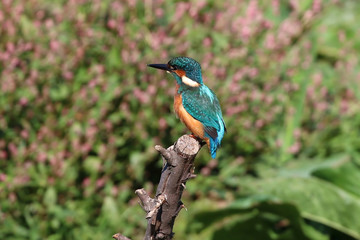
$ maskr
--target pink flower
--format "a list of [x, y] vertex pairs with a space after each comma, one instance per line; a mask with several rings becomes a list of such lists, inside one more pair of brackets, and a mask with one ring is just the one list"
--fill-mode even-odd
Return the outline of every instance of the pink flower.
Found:
[[167, 123], [165, 119], [161, 117], [159, 120], [159, 128], [162, 130], [166, 129], [167, 125]]
[[322, 0], [315, 0], [313, 1], [312, 10], [313, 10], [315, 14], [321, 11], [322, 5]]
[[248, 108], [249, 107], [245, 104], [243, 104], [241, 105], [227, 108], [226, 113], [229, 117], [230, 116], [246, 111]]
[[265, 103], [269, 105], [274, 101], [274, 100], [273, 96], [269, 95], [266, 95], [265, 98]]
[[273, 27], [273, 23], [269, 20], [264, 20], [262, 23], [263, 27], [267, 29], [271, 29]]
[[67, 71], [63, 72], [62, 76], [67, 80], [72, 80], [74, 76], [72, 72], [70, 71]]
[[313, 86], [309, 86], [307, 89], [307, 94], [308, 98], [313, 99], [315, 98], [315, 90]]
[[256, 77], [258, 74], [258, 69], [256, 68], [250, 68], [249, 71], [248, 75], [252, 78]]
[[340, 109], [341, 113], [345, 114], [348, 110], [349, 108], [349, 103], [348, 101], [343, 99], [342, 101], [341, 99], [340, 105]]
[[314, 74], [313, 77], [313, 81], [316, 87], [317, 85], [317, 87], [321, 84], [323, 77], [321, 72], [320, 72], [318, 72]]
[[251, 37], [252, 33], [252, 31], [249, 25], [243, 25], [240, 32], [241, 38], [245, 41], [246, 41]]
[[155, 95], [157, 89], [155, 85], [149, 85], [147, 89], [147, 93], [152, 96]]
[[99, 178], [101, 179], [97, 179], [96, 182], [96, 187], [99, 188], [103, 187], [104, 186], [106, 181], [105, 182], [105, 178]]
[[201, 175], [205, 176], [209, 176], [211, 173], [211, 169], [208, 167], [203, 167], [201, 170]]
[[13, 22], [9, 20], [5, 20], [5, 21], [3, 25], [3, 29], [5, 29], [9, 36], [14, 36], [16, 33], [16, 27], [15, 27]]
[[44, 163], [46, 161], [47, 157], [46, 153], [42, 152], [40, 152], [37, 156], [37, 161], [41, 163]]
[[289, 153], [294, 154], [298, 153], [300, 151], [301, 147], [301, 143], [297, 141], [288, 149], [288, 151]]
[[6, 44], [7, 52], [12, 53], [15, 51], [15, 47], [14, 43], [10, 42], [9, 42]]
[[164, 10], [161, 8], [156, 8], [155, 13], [156, 17], [160, 18], [161, 17], [164, 15]]
[[328, 109], [328, 103], [323, 101], [315, 103], [315, 109], [321, 112], [322, 112]]
[[84, 143], [81, 147], [81, 152], [84, 154], [88, 154], [92, 148], [92, 146], [88, 143]]
[[94, 88], [97, 84], [97, 79], [96, 78], [91, 80], [90, 80], [88, 84], [88, 85], [90, 88]]
[[116, 27], [116, 21], [113, 19], [109, 19], [107, 23], [107, 26], [111, 29], [115, 29]]
[[45, 22], [45, 26], [48, 28], [52, 28], [54, 25], [54, 23], [52, 19], [47, 19]]
[[176, 4], [176, 11], [174, 17], [174, 22], [176, 22], [180, 20], [185, 13], [191, 6], [191, 3], [181, 2], [180, 2]]
[[260, 119], [258, 119], [257, 121], [256, 119], [255, 126], [257, 128], [262, 128], [265, 124], [264, 120]]
[[107, 131], [111, 131], [113, 129], [113, 125], [111, 121], [107, 120], [104, 122], [104, 125]]
[[338, 33], [338, 38], [341, 43], [344, 43], [346, 39], [346, 35], [344, 31], [342, 30], [341, 29]]
[[4, 182], [5, 181], [7, 177], [6, 174], [2, 173], [0, 173], [0, 182]]
[[20, 136], [24, 139], [28, 139], [29, 135], [29, 132], [28, 131], [24, 129], [24, 130], [21, 131]]
[[299, 2], [296, 0], [290, 0], [290, 5], [296, 13], [297, 11], [298, 13], [299, 7]]
[[17, 198], [15, 193], [13, 192], [12, 191], [9, 195], [9, 201], [12, 203], [16, 202]]
[[117, 196], [119, 192], [119, 188], [117, 186], [113, 186], [111, 190], [111, 194], [114, 196]]
[[35, 17], [39, 20], [42, 20], [43, 19], [45, 15], [45, 11], [41, 10], [38, 10], [35, 15], [37, 16]]
[[276, 48], [276, 41], [275, 36], [271, 33], [270, 33], [266, 36], [265, 41], [265, 47], [270, 50], [272, 50]]
[[298, 128], [294, 130], [293, 134], [296, 139], [299, 139], [301, 135], [301, 130], [302, 129]]
[[6, 151], [0, 150], [0, 159], [6, 159], [7, 158], [7, 154]]
[[136, 6], [136, 2], [138, 1], [134, 0], [128, 0], [128, 3], [130, 7], [135, 7]]
[[258, 6], [258, 2], [255, 0], [251, 0], [249, 4], [247, 9], [246, 12], [247, 17], [253, 20], [257, 18], [258, 18], [261, 13], [259, 10]]
[[1, 23], [4, 19], [4, 15], [2, 11], [0, 9], [0, 21]]
[[12, 156], [16, 156], [18, 154], [18, 150], [15, 144], [13, 143], [9, 143], [8, 145], [8, 149], [9, 149]]
[[212, 40], [208, 37], [206, 37], [203, 41], [203, 45], [206, 47], [210, 47], [212, 43]]
[[147, 92], [141, 91], [139, 88], [135, 88], [133, 91], [134, 96], [142, 103], [148, 103], [150, 100], [149, 94], [145, 93]]
[[280, 11], [280, 4], [279, 2], [281, 1], [277, 0], [272, 0], [272, 5], [273, 11], [275, 15], [279, 15]]
[[85, 187], [89, 186], [91, 182], [90, 178], [85, 178], [82, 183], [82, 186]]

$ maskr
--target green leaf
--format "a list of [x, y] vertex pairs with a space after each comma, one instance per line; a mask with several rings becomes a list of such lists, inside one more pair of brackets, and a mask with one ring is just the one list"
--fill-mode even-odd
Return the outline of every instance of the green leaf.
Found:
[[339, 166], [329, 168], [325, 168], [317, 170], [312, 173], [312, 175], [324, 180], [325, 180], [341, 188], [346, 191], [350, 192], [358, 197], [360, 197], [360, 189], [359, 185], [360, 181], [360, 168], [354, 164], [352, 163], [348, 163], [338, 167]]
[[298, 177], [292, 178], [276, 178], [257, 181], [256, 183], [251, 186], [254, 192], [261, 192], [268, 195], [279, 198], [283, 201], [295, 204], [299, 209], [302, 216], [313, 221], [326, 225], [355, 238], [360, 238], [360, 198], [357, 197], [330, 183], [314, 178], [302, 178]]
[[47, 207], [51, 207], [55, 205], [57, 200], [57, 195], [56, 191], [54, 187], [49, 187], [46, 191], [44, 195], [44, 203]]
[[282, 141], [283, 141], [281, 150], [280, 161], [282, 162], [286, 161], [290, 159], [291, 153], [289, 153], [289, 149], [294, 142], [295, 142], [294, 131], [299, 128], [301, 122], [304, 117], [304, 111], [306, 96], [306, 92], [307, 86], [309, 82], [308, 80], [309, 76], [309, 72], [304, 72], [293, 77], [293, 81], [299, 85], [300, 89], [297, 94], [295, 94], [294, 100], [289, 104], [288, 108], [293, 108], [295, 113], [289, 113], [285, 120], [285, 128], [282, 134]]
[[[291, 204], [271, 201], [269, 196], [255, 196], [238, 200], [228, 207], [217, 211], [207, 211], [196, 214], [194, 219], [194, 223], [189, 223], [189, 231], [197, 232], [205, 228], [209, 228], [213, 229], [213, 234], [212, 239], [297, 239], [301, 240], [312, 239], [325, 239], [324, 236], [305, 224], [299, 212], [295, 206]], [[278, 228], [279, 224], [284, 224], [285, 230]]]
[[120, 51], [117, 47], [113, 47], [110, 51], [108, 55], [107, 56], [107, 64], [110, 68], [114, 68], [122, 66], [121, 65], [122, 60], [120, 55], [121, 53], [121, 49]]
[[50, 89], [50, 95], [51, 99], [55, 101], [59, 101], [67, 99], [70, 93], [69, 89], [66, 85], [62, 84], [60, 85], [59, 85]]
[[96, 174], [98, 173], [101, 166], [101, 160], [96, 156], [89, 156], [85, 159], [84, 163], [84, 167], [88, 173], [92, 174]]
[[120, 213], [119, 215], [117, 204], [115, 200], [111, 197], [107, 196], [108, 197], [105, 197], [101, 211], [104, 218], [110, 223], [115, 224], [119, 222], [120, 220]]
[[145, 164], [146, 158], [147, 156], [144, 154], [139, 152], [135, 152], [130, 155], [130, 169], [133, 173], [135, 176], [137, 180], [142, 181], [144, 177]]
[[257, 168], [259, 175], [263, 178], [268, 178], [280, 176], [283, 177], [311, 177], [313, 172], [320, 169], [331, 167], [331, 168], [336, 167], [350, 161], [350, 157], [346, 154], [339, 154], [333, 156], [326, 159], [315, 158], [309, 159], [300, 159], [297, 161], [290, 161], [283, 167], [279, 169], [269, 168], [269, 165], [259, 165]]
[[23, 14], [20, 18], [20, 25], [23, 37], [28, 40], [31, 40], [36, 38], [37, 35], [38, 37], [38, 28], [34, 26], [33, 21], [26, 16], [24, 15]]

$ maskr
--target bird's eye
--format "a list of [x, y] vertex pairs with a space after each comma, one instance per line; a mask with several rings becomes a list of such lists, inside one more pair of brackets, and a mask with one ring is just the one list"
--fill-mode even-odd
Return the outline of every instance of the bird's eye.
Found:
[[171, 66], [171, 68], [170, 66], [171, 70], [177, 70], [177, 67], [175, 66]]

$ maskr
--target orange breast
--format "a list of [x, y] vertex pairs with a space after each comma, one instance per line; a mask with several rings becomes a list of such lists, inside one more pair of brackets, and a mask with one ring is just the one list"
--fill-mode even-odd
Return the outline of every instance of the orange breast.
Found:
[[183, 106], [182, 101], [182, 96], [178, 92], [179, 85], [177, 83], [176, 89], [176, 93], [174, 97], [174, 109], [176, 114], [180, 119], [186, 126], [195, 136], [205, 140], [205, 141], [210, 148], [210, 143], [208, 138], [204, 137], [204, 128], [201, 122], [192, 117], [185, 109]]

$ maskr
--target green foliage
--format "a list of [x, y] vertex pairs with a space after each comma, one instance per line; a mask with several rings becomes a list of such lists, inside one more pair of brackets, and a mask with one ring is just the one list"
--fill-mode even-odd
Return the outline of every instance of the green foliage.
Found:
[[[241, 184], [245, 190], [238, 194], [238, 199], [225, 208], [214, 211], [205, 211], [197, 213], [188, 228], [188, 232], [198, 232], [208, 228], [212, 239], [219, 239], [225, 236], [229, 239], [332, 239], [340, 236], [340, 239], [360, 239], [359, 222], [360, 200], [358, 190], [358, 179], [360, 175], [360, 168], [350, 162], [348, 158], [341, 157], [334, 159], [318, 162], [303, 160], [301, 165], [284, 168], [281, 173], [267, 172], [263, 178], [244, 178]], [[306, 225], [304, 220], [312, 224]]]
[[168, 146], [187, 131], [172, 112], [174, 83], [171, 77], [146, 67], [148, 63], [166, 63], [171, 57], [183, 55], [195, 58], [202, 64], [204, 81], [218, 95], [228, 130], [216, 159], [212, 161], [206, 147], [196, 159], [197, 178], [189, 182], [183, 198], [190, 212], [182, 212], [175, 224], [176, 239], [226, 239], [243, 235], [243, 239], [359, 239], [359, 191], [360, 139], [359, 42], [360, 3], [354, 0], [338, 1], [322, 0], [284, 1], [250, 0], [210, 1], [77, 1], [15, 0], [0, 1], [0, 239], [106, 239], [118, 231], [136, 240], [142, 238], [146, 224], [143, 212], [138, 205], [134, 190], [143, 186], [148, 192], [154, 192], [162, 164], [154, 148], [155, 143]]
[[[197, 231], [212, 226], [216, 222], [221, 221], [214, 229], [214, 232], [211, 238], [216, 239], [226, 238], [227, 239], [305, 239], [327, 239], [321, 234], [316, 232], [304, 223], [298, 211], [294, 205], [286, 203], [273, 202], [270, 200], [265, 198], [261, 199], [248, 199], [240, 199], [233, 203], [233, 205], [218, 211], [201, 213], [197, 215], [194, 220], [195, 222], [194, 226], [198, 226], [198, 229], [190, 229], [190, 231]], [[253, 201], [250, 206], [249, 201]]]

